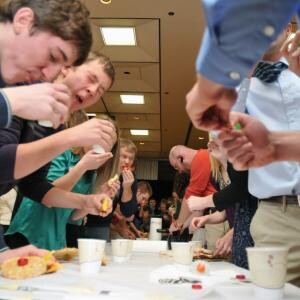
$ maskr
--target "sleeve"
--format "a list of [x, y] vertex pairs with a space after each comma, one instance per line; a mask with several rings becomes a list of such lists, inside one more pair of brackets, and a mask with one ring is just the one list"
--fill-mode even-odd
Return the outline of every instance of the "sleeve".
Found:
[[120, 209], [122, 213], [125, 217], [129, 217], [134, 214], [135, 214], [138, 209], [136, 196], [137, 190], [137, 183], [135, 180], [131, 187], [132, 191], [132, 195], [133, 195], [131, 200], [125, 203], [124, 203], [121, 201], [119, 201], [120, 207]]
[[11, 114], [11, 109], [9, 101], [3, 92], [0, 89], [0, 128], [8, 127], [11, 121], [11, 117], [12, 113]]
[[184, 198], [188, 198], [193, 195], [194, 196], [205, 196], [205, 194], [208, 184], [210, 180], [210, 175], [211, 169], [210, 164], [209, 155], [207, 150], [199, 150], [193, 160], [191, 166], [191, 172], [190, 181], [188, 186], [186, 190]]
[[18, 184], [19, 192], [24, 196], [34, 201], [41, 202], [43, 198], [48, 191], [54, 187], [50, 182], [48, 182], [46, 178], [49, 167], [49, 164], [48, 164], [39, 169], [35, 172], [27, 176], [20, 180]]
[[270, 43], [275, 40], [284, 27], [290, 20], [297, 10], [300, 2], [299, 0], [236, 0], [203, 0], [204, 13], [206, 17], [207, 25], [198, 56], [196, 64], [197, 73], [200, 73], [210, 80], [232, 88], [238, 85], [242, 79], [246, 77], [249, 70], [267, 49]]
[[68, 169], [69, 161], [67, 156], [67, 152], [65, 152], [53, 159], [51, 163], [48, 171], [47, 178], [50, 182], [52, 182], [59, 178], [63, 177], [68, 171]]
[[0, 129], [0, 164], [1, 168], [0, 177], [0, 184], [6, 183], [14, 180], [14, 169], [16, 157], [16, 152], [18, 144], [20, 139], [23, 126], [23, 121], [19, 118], [13, 118], [9, 128], [4, 129]]
[[4, 240], [4, 235], [3, 228], [0, 224], [0, 252], [2, 252], [8, 249], [8, 248]]
[[241, 202], [249, 197], [248, 186], [248, 171], [235, 171], [230, 163], [228, 163], [228, 173], [230, 177], [231, 183], [220, 191], [213, 194], [213, 201], [217, 210], [222, 211], [227, 208], [234, 207], [237, 202]]

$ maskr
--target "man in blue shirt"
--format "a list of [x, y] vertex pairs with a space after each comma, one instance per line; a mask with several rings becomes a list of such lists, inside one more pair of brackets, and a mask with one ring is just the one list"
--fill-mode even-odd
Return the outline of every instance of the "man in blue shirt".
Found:
[[235, 0], [203, 0], [204, 11], [206, 16], [207, 25], [201, 47], [196, 64], [197, 68], [197, 81], [192, 89], [187, 96], [186, 110], [193, 124], [196, 128], [208, 130], [211, 129], [218, 129], [230, 126], [228, 121], [229, 111], [236, 98], [234, 87], [240, 84], [241, 80], [246, 77], [249, 71], [260, 57], [267, 49], [269, 44], [275, 39], [297, 10], [300, 0], [290, 0], [286, 1], [276, 0], [245, 0], [241, 1]]

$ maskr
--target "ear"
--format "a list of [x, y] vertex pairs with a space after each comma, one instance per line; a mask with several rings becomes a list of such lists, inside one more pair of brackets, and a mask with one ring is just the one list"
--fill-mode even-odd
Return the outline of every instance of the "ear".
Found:
[[31, 8], [26, 7], [22, 7], [24, 8], [20, 8], [16, 13], [13, 19], [13, 27], [16, 34], [19, 34], [25, 30], [29, 31], [31, 28], [33, 24], [34, 20], [34, 13]]

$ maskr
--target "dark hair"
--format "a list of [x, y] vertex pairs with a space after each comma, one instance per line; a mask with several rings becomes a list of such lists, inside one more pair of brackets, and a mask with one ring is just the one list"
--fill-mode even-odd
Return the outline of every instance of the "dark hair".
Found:
[[44, 31], [52, 33], [52, 34], [61, 38], [66, 41], [71, 41], [77, 49], [77, 59], [73, 65], [79, 65], [83, 63], [87, 57], [92, 44], [92, 36], [91, 29], [88, 18], [89, 12], [85, 6], [78, 0], [5, 0], [0, 7], [0, 22], [13, 22], [14, 17], [18, 10], [24, 7], [30, 8], [34, 14], [34, 19], [31, 31], [32, 35], [37, 31]]
[[144, 213], [145, 212], [151, 213], [151, 210], [149, 205], [146, 205], [142, 208]]
[[152, 189], [152, 188], [149, 182], [145, 181], [139, 181], [137, 184], [137, 189], [142, 193], [149, 193], [150, 198], [151, 197], [153, 192]]

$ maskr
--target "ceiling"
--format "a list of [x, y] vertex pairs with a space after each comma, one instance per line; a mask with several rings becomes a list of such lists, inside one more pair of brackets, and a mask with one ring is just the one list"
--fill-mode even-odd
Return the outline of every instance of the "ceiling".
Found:
[[[97, 104], [89, 108], [88, 112], [100, 113], [105, 112], [115, 117], [121, 129], [121, 135], [134, 141], [138, 148], [139, 157], [158, 159], [167, 158], [171, 147], [178, 144], [186, 144], [193, 149], [206, 147], [207, 137], [206, 133], [189, 128], [190, 124], [185, 111], [185, 96], [195, 81], [195, 61], [202, 35], [204, 23], [200, 0], [112, 0], [110, 5], [101, 4], [100, 0], [83, 0], [90, 11], [90, 19], [93, 31], [93, 49], [101, 52], [110, 57], [116, 69], [116, 79], [112, 87]], [[135, 26], [137, 46], [106, 46], [103, 41], [100, 32], [99, 26]], [[121, 103], [120, 94], [125, 92], [131, 94], [145, 94], [145, 105], [126, 105]], [[149, 129], [149, 136], [131, 136], [129, 129]]]

